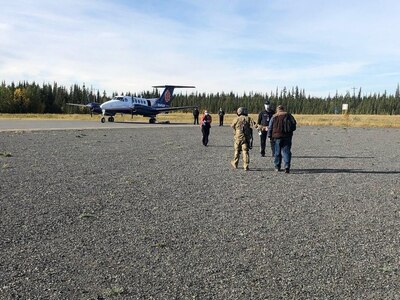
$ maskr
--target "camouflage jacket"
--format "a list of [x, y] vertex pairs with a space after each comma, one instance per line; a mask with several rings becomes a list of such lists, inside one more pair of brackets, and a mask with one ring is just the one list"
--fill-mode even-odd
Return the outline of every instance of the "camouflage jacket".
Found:
[[256, 123], [251, 117], [247, 116], [238, 116], [238, 117], [234, 119], [231, 125], [231, 126], [234, 130], [234, 138], [237, 140], [247, 140], [251, 139], [252, 135], [252, 128], [257, 128], [257, 124]]

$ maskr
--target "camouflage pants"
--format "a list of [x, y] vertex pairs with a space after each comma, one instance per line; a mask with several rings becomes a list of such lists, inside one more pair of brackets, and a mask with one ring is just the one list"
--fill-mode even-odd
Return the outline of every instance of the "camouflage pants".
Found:
[[248, 169], [249, 163], [250, 162], [249, 155], [249, 149], [247, 144], [245, 140], [241, 140], [235, 139], [234, 142], [234, 157], [233, 162], [236, 166], [237, 167], [239, 162], [240, 154], [242, 151], [243, 153], [243, 167], [244, 169]]

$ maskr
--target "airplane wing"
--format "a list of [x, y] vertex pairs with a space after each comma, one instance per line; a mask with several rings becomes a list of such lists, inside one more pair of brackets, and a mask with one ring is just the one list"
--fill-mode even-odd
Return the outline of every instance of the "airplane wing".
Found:
[[173, 111], [189, 109], [192, 109], [197, 107], [199, 106], [181, 106], [177, 107], [173, 107], [157, 108], [152, 108], [156, 111], [155, 112], [159, 113]]
[[69, 103], [65, 103], [68, 105], [72, 106], [85, 107], [89, 107], [90, 109], [91, 105], [89, 104], [83, 104]]
[[95, 114], [99, 114], [101, 113], [100, 104], [95, 102], [91, 102], [87, 104], [65, 103], [71, 106], [83, 107], [85, 107], [89, 108], [91, 116], [94, 112]]

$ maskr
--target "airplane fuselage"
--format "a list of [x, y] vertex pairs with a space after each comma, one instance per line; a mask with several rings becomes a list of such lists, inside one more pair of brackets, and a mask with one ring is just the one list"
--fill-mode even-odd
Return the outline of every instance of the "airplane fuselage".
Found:
[[122, 113], [126, 113], [130, 112], [136, 108], [134, 107], [140, 107], [138, 106], [147, 107], [151, 107], [151, 102], [149, 99], [145, 99], [137, 98], [129, 96], [117, 96], [112, 99], [103, 103], [100, 105], [100, 109], [104, 112], [104, 111], [108, 114]]
[[94, 102], [86, 104], [67, 103], [68, 105], [88, 107], [91, 113], [100, 114], [102, 115], [101, 122], [105, 122], [105, 116], [109, 116], [108, 120], [113, 123], [114, 117], [117, 113], [136, 115], [141, 115], [150, 118], [149, 122], [152, 123], [156, 122], [155, 116], [161, 113], [167, 113], [173, 111], [189, 109], [196, 107], [197, 106], [189, 106], [171, 107], [171, 103], [173, 99], [173, 92], [175, 88], [194, 88], [194, 86], [184, 86], [166, 85], [164, 86], [153, 86], [156, 87], [164, 87], [164, 91], [159, 98], [149, 98], [151, 99], [129, 96], [114, 96], [112, 99], [101, 104]]

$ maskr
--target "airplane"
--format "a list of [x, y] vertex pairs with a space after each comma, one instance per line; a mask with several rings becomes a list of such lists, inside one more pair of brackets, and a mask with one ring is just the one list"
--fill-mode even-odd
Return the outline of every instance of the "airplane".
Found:
[[91, 114], [101, 114], [101, 123], [105, 123], [105, 116], [109, 116], [108, 119], [109, 122], [114, 122], [114, 116], [118, 113], [136, 115], [141, 115], [145, 117], [149, 117], [149, 123], [154, 124], [156, 121], [156, 115], [163, 113], [167, 113], [171, 111], [190, 109], [197, 107], [198, 106], [189, 106], [171, 107], [170, 105], [173, 99], [172, 97], [175, 88], [196, 88], [193, 86], [171, 85], [152, 86], [155, 88], [164, 88], [163, 92], [159, 98], [150, 98], [152, 99], [129, 96], [114, 96], [112, 99], [101, 104], [96, 102], [91, 102], [87, 104], [66, 103], [67, 105], [83, 107], [88, 107]]

